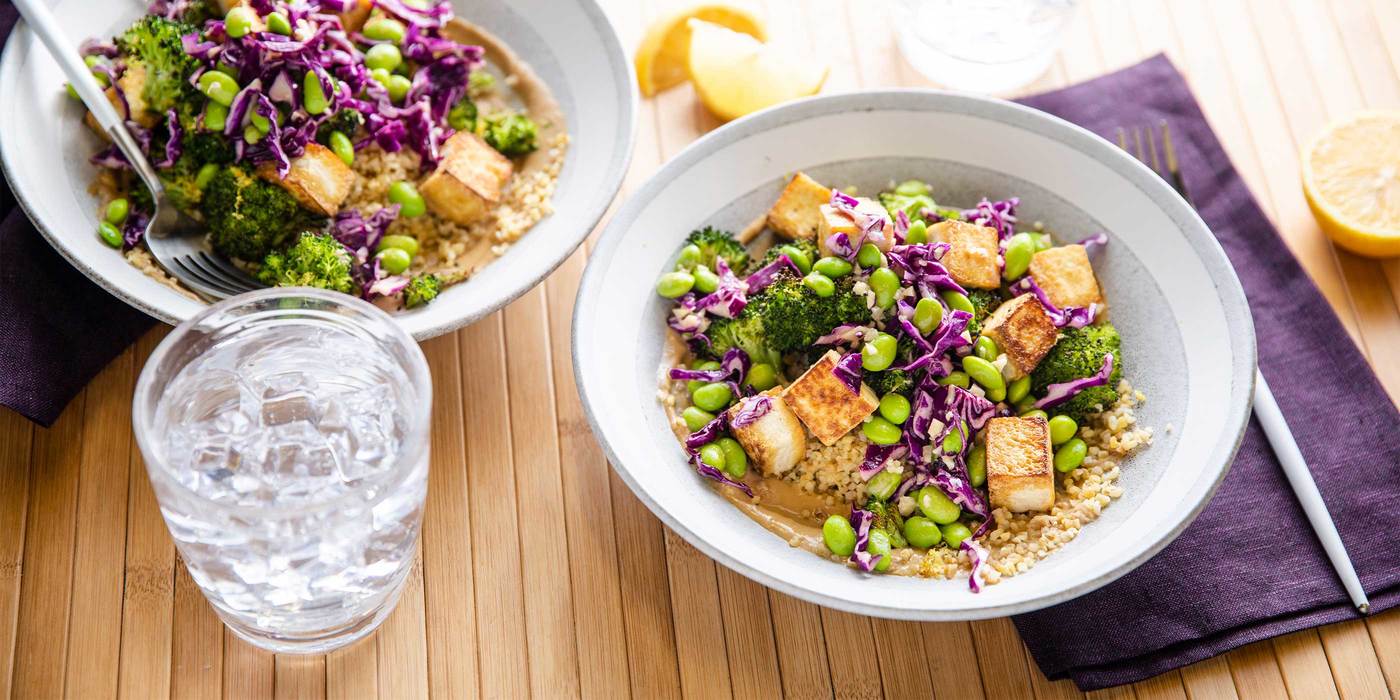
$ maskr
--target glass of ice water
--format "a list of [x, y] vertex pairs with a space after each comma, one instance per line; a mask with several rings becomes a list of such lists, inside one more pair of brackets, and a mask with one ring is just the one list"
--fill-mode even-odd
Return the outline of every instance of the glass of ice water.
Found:
[[280, 653], [318, 653], [344, 646], [372, 632], [392, 610], [415, 557], [427, 487], [431, 383], [426, 361], [418, 346], [386, 313], [361, 300], [322, 290], [278, 288], [258, 291], [220, 302], [178, 327], [160, 344], [141, 373], [134, 397], [134, 428], [163, 516], [189, 572], [229, 628], [251, 643]]
[[894, 7], [895, 28], [901, 51], [914, 68], [931, 80], [948, 88], [990, 94], [1004, 94], [1030, 83], [1047, 70], [1058, 47], [1063, 28], [1072, 15], [1076, 0], [896, 0]]

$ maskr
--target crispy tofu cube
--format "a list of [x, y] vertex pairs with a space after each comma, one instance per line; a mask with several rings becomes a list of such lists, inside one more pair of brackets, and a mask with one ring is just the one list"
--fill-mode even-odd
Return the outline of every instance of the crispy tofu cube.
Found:
[[1006, 354], [1011, 369], [1010, 378], [1015, 379], [1030, 373], [1058, 340], [1058, 330], [1040, 302], [1033, 294], [1027, 293], [1001, 304], [984, 323], [981, 333], [995, 341], [999, 349]]
[[1076, 244], [1049, 248], [1034, 255], [1029, 267], [1029, 273], [1040, 287], [1045, 290], [1051, 302], [1058, 307], [1086, 307], [1093, 303], [1103, 304], [1103, 298], [1086, 250], [1082, 245]]
[[950, 251], [942, 258], [942, 262], [956, 282], [965, 287], [981, 289], [994, 289], [1000, 286], [1000, 270], [998, 265], [999, 239], [995, 229], [960, 221], [948, 220], [936, 224], [929, 229], [935, 240], [950, 244]]
[[832, 371], [841, 355], [832, 349], [823, 356], [784, 391], [783, 398], [789, 408], [824, 445], [832, 445], [876, 410], [880, 402], [872, 389], [862, 383], [859, 394], [853, 394]]
[[989, 420], [986, 435], [986, 461], [987, 483], [991, 504], [995, 508], [1005, 508], [1012, 512], [1043, 511], [1050, 509], [1055, 501], [1051, 443], [1047, 420], [1038, 417], [1021, 417], [995, 418]]
[[767, 215], [767, 224], [777, 233], [789, 239], [812, 239], [817, 235], [821, 214], [818, 208], [829, 203], [831, 190], [799, 171], [790, 181]]
[[468, 225], [485, 217], [500, 201], [505, 184], [512, 174], [513, 166], [510, 160], [495, 150], [474, 134], [460, 130], [443, 145], [443, 157], [434, 172], [418, 187], [430, 209], [439, 216], [462, 225]]
[[[825, 257], [835, 254], [827, 247], [827, 238], [836, 233], [846, 233], [854, 244], [859, 239], [861, 232], [854, 219], [829, 204], [824, 204], [819, 207], [820, 216], [817, 237], [818, 248]], [[865, 241], [874, 244], [883, 251], [887, 251], [894, 245], [893, 226], [884, 207], [877, 202], [866, 198], [857, 198], [856, 211], [862, 214], [879, 217], [885, 220], [882, 236]]]
[[781, 386], [761, 393], [770, 400], [770, 407], [766, 413], [754, 422], [742, 427], [732, 426], [732, 418], [749, 403], [756, 401], [756, 397], [745, 398], [728, 411], [731, 422], [731, 433], [766, 476], [780, 476], [793, 468], [804, 456], [806, 448], [806, 432], [801, 422], [783, 400]]
[[302, 206], [326, 216], [334, 216], [349, 194], [354, 181], [355, 174], [342, 160], [327, 148], [313, 142], [307, 144], [304, 154], [292, 160], [291, 169], [286, 178], [280, 178], [274, 163], [265, 163], [258, 168], [258, 176], [280, 185], [290, 193]]

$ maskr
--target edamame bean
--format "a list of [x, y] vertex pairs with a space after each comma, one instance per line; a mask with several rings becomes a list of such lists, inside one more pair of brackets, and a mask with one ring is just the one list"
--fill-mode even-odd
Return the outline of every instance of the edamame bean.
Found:
[[813, 266], [814, 270], [823, 274], [830, 278], [835, 279], [844, 276], [852, 271], [853, 267], [850, 262], [838, 257], [830, 256], [819, 259]]
[[243, 138], [247, 144], [255, 144], [261, 141], [265, 134], [265, 132], [260, 131], [255, 125], [250, 124], [243, 129]]
[[960, 453], [964, 445], [963, 433], [967, 430], [960, 422], [959, 425], [948, 431], [943, 440], [941, 445], [943, 453], [947, 454]]
[[1003, 253], [1004, 266], [1003, 271], [1003, 278], [1008, 281], [1013, 280], [1025, 275], [1032, 257], [1036, 251], [1036, 244], [1029, 233], [1018, 233], [1010, 238]]
[[960, 371], [952, 371], [949, 375], [936, 379], [937, 383], [941, 385], [948, 385], [957, 386], [965, 389], [969, 389], [971, 385], [970, 378], [967, 373]]
[[225, 17], [225, 33], [232, 38], [240, 38], [250, 33], [253, 29], [257, 20], [257, 14], [248, 6], [237, 6], [229, 10]]
[[209, 99], [226, 107], [230, 106], [240, 90], [238, 83], [235, 79], [219, 71], [206, 71], [197, 81], [198, 89]]
[[862, 431], [869, 441], [878, 445], [892, 445], [898, 443], [902, 437], [902, 432], [899, 427], [884, 418], [874, 415], [862, 424]]
[[677, 265], [677, 269], [689, 270], [695, 267], [701, 259], [702, 253], [699, 247], [694, 244], [689, 244], [682, 248], [678, 254]]
[[787, 256], [800, 271], [804, 275], [808, 274], [812, 269], [812, 263], [808, 255], [795, 246], [787, 245], [779, 248], [779, 251]]
[[667, 298], [679, 298], [692, 290], [696, 279], [690, 274], [685, 272], [672, 272], [662, 275], [657, 284], [657, 293], [661, 296]]
[[694, 404], [704, 410], [715, 413], [727, 408], [733, 398], [731, 389], [724, 383], [711, 383], [699, 388], [694, 392], [693, 399]]
[[[1016, 401], [1012, 402], [1012, 408], [1018, 415], [1026, 413], [1034, 408], [1035, 398], [1028, 394]], [[1007, 392], [1010, 392], [1010, 387]]]
[[904, 536], [911, 546], [922, 549], [928, 549], [934, 547], [942, 541], [942, 534], [937, 524], [922, 516], [912, 516], [906, 519], [903, 528]]
[[1076, 435], [1078, 428], [1077, 422], [1071, 417], [1064, 415], [1058, 415], [1049, 419], [1048, 424], [1052, 445], [1060, 445], [1067, 442]]
[[406, 251], [396, 248], [388, 248], [379, 252], [376, 256], [385, 270], [394, 275], [400, 274], [406, 271], [410, 265], [412, 258]]
[[854, 551], [856, 540], [854, 529], [846, 517], [839, 515], [831, 515], [825, 521], [822, 528], [824, 544], [833, 554], [843, 557], [849, 557]]
[[967, 458], [967, 464], [969, 479], [972, 486], [978, 488], [982, 487], [986, 481], [986, 450], [985, 445], [974, 445]]
[[958, 549], [963, 541], [971, 537], [972, 533], [970, 529], [962, 523], [955, 522], [944, 525], [940, 528], [943, 536], [944, 540], [950, 548]]
[[402, 102], [412, 87], [412, 82], [408, 77], [396, 74], [389, 77], [387, 87], [390, 98], [393, 102]]
[[866, 243], [861, 246], [857, 253], [857, 263], [867, 269], [884, 267], [886, 263], [885, 256], [874, 244]]
[[987, 336], [979, 336], [974, 344], [974, 354], [979, 357], [989, 362], [994, 362], [999, 354], [999, 349], [993, 339]]
[[[691, 369], [709, 371], [721, 369], [721, 364], [716, 361], [697, 361], [691, 364]], [[701, 380], [689, 380], [686, 385], [688, 392], [693, 396], [697, 389], [709, 383]]]
[[203, 125], [206, 130], [217, 132], [221, 132], [225, 129], [229, 112], [229, 108], [217, 102], [210, 100], [206, 105], [204, 113]]
[[921, 334], [927, 335], [935, 330], [941, 323], [943, 316], [943, 306], [936, 300], [926, 297], [921, 299], [916, 303], [912, 321]]
[[866, 547], [868, 553], [877, 558], [874, 568], [875, 572], [883, 572], [889, 569], [891, 562], [891, 543], [888, 535], [883, 530], [871, 530]]
[[974, 381], [984, 389], [987, 399], [995, 403], [1004, 400], [1006, 393], [1005, 381], [997, 367], [984, 359], [975, 355], [968, 355], [962, 359], [962, 368], [970, 377]]
[[893, 364], [898, 349], [897, 340], [891, 335], [884, 333], [878, 333], [876, 337], [867, 342], [861, 349], [863, 369], [870, 372], [882, 371], [888, 368]]
[[250, 124], [257, 129], [259, 133], [265, 135], [270, 132], [271, 123], [268, 118], [255, 112], [249, 112], [249, 118]]
[[1036, 233], [1031, 235], [1035, 243], [1035, 248], [1036, 252], [1042, 251], [1048, 249], [1053, 246], [1053, 242], [1049, 234], [1043, 233]]
[[1011, 403], [1015, 404], [1025, 399], [1029, 393], [1031, 382], [1031, 378], [1027, 375], [1011, 382], [1008, 386], [1006, 400]]
[[804, 277], [803, 281], [805, 286], [812, 290], [819, 297], [831, 297], [835, 292], [835, 286], [832, 280], [828, 277], [820, 272], [814, 271]]
[[690, 406], [683, 411], [681, 416], [687, 427], [690, 432], [696, 432], [714, 420], [716, 416], [695, 406]]
[[937, 486], [925, 486], [918, 491], [915, 496], [915, 502], [920, 512], [935, 523], [944, 524], [955, 522], [961, 516], [961, 508], [951, 500]]
[[1087, 446], [1083, 439], [1075, 437], [1066, 442], [1055, 452], [1054, 463], [1056, 470], [1062, 473], [1068, 473], [1079, 467], [1083, 462], [1087, 454]]
[[699, 449], [699, 455], [702, 463], [719, 470], [724, 470], [725, 466], [726, 455], [721, 447], [715, 443], [710, 443], [703, 446]]
[[867, 484], [866, 492], [869, 497], [878, 501], [887, 501], [898, 487], [901, 481], [901, 475], [891, 471], [882, 471], [874, 476]]
[[196, 176], [195, 183], [197, 188], [201, 190], [207, 187], [212, 180], [218, 173], [220, 168], [217, 164], [209, 163], [201, 167]]
[[892, 423], [901, 426], [909, 418], [911, 411], [911, 405], [908, 399], [899, 394], [891, 393], [881, 398], [879, 408], [880, 415]]
[[906, 236], [906, 244], [913, 245], [920, 245], [928, 242], [927, 225], [921, 218], [912, 222]]
[[388, 198], [390, 202], [400, 205], [400, 214], [407, 218], [413, 218], [426, 214], [426, 202], [413, 184], [406, 181], [399, 181], [392, 184], [388, 191]]
[[869, 281], [870, 288], [875, 292], [877, 306], [888, 311], [895, 305], [895, 297], [900, 288], [900, 278], [894, 271], [886, 267], [877, 268], [870, 276]]
[[1020, 417], [1039, 417], [1048, 420], [1048, 415], [1044, 410], [1038, 409], [1032, 409], [1027, 411], [1026, 411], [1019, 414]]
[[744, 477], [747, 471], [748, 457], [741, 445], [733, 437], [724, 437], [716, 441], [725, 456], [725, 465], [724, 470], [733, 478], [740, 479]]
[[391, 74], [389, 71], [382, 69], [374, 69], [370, 71], [370, 76], [372, 80], [381, 85], [387, 87]]
[[411, 256], [416, 256], [419, 250], [419, 243], [415, 237], [404, 235], [388, 235], [382, 237], [377, 247], [377, 251], [381, 251], [388, 248], [395, 248], [403, 250]]
[[219, 61], [214, 68], [214, 70], [223, 73], [236, 80], [239, 75], [239, 71], [231, 65], [223, 61]]
[[380, 17], [368, 21], [361, 31], [366, 38], [376, 41], [386, 41], [398, 44], [405, 38], [406, 28], [403, 23], [395, 19], [387, 17]]
[[776, 369], [772, 365], [765, 363], [756, 363], [750, 369], [745, 378], [745, 383], [757, 391], [765, 391], [778, 385], [778, 378]]
[[67, 95], [72, 99], [78, 101], [82, 101], [82, 98], [71, 83], [65, 83], [65, 87]]
[[334, 131], [329, 135], [328, 142], [333, 153], [343, 161], [348, 166], [353, 164], [355, 157], [354, 145], [348, 136], [342, 132]]
[[123, 198], [115, 198], [108, 203], [105, 212], [105, 220], [115, 225], [120, 226], [127, 218], [129, 211], [129, 203], [127, 199]]
[[950, 309], [964, 311], [970, 313], [975, 313], [975, 308], [969, 298], [965, 295], [952, 290], [945, 290], [939, 294]]
[[[84, 57], [85, 64], [90, 68], [94, 68], [104, 63], [104, 59], [101, 56], [91, 55]], [[104, 87], [110, 86], [110, 79], [105, 72], [91, 71], [94, 78]]]
[[280, 12], [274, 12], [267, 15], [265, 19], [266, 26], [269, 32], [285, 36], [291, 35], [292, 31], [292, 27], [288, 17], [284, 14]]
[[392, 71], [399, 67], [403, 59], [402, 54], [398, 47], [391, 44], [379, 44], [367, 49], [365, 56], [365, 65], [371, 69], [381, 69]]
[[303, 108], [311, 115], [320, 115], [328, 109], [329, 104], [319, 77], [315, 71], [308, 71], [305, 75], [303, 81]]
[[108, 221], [104, 221], [99, 224], [98, 232], [100, 237], [105, 243], [114, 248], [120, 248], [123, 243], [123, 236], [121, 231], [115, 226]]
[[720, 282], [719, 276], [704, 265], [699, 265], [694, 268], [692, 273], [695, 278], [695, 288], [699, 293], [706, 294], [710, 294], [718, 289]]

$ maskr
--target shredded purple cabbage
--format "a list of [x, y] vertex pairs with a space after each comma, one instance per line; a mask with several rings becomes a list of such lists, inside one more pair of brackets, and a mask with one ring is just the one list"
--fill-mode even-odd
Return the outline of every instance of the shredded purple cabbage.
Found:
[[974, 593], [980, 593], [983, 587], [982, 576], [983, 570], [989, 559], [987, 550], [979, 544], [975, 536], [964, 539], [960, 544], [960, 548], [967, 553], [972, 566], [969, 578], [969, 590]]
[[801, 273], [799, 269], [786, 254], [780, 254], [777, 259], [749, 275], [746, 279], [749, 294], [756, 294], [773, 283], [782, 272], [787, 270], [800, 277]]
[[1097, 316], [1099, 305], [1093, 302], [1087, 307], [1067, 307], [1062, 309], [1054, 305], [1047, 292], [1037, 284], [1032, 276], [1026, 275], [1009, 287], [1010, 291], [1018, 295], [1025, 293], [1034, 294], [1048, 316], [1056, 327], [1071, 327], [1078, 328], [1090, 325], [1094, 322]]
[[859, 474], [862, 480], [868, 480], [885, 469], [886, 465], [892, 460], [902, 458], [907, 452], [907, 448], [903, 444], [885, 445], [868, 444], [865, 453], [863, 460], [859, 467]]
[[949, 244], [939, 242], [912, 245], [897, 245], [885, 254], [890, 266], [895, 272], [900, 273], [904, 284], [913, 286], [920, 296], [937, 298], [940, 291], [949, 290], [966, 294], [966, 290], [957, 283], [940, 260], [949, 249]]
[[1046, 389], [1046, 395], [1034, 403], [1034, 408], [1043, 409], [1054, 407], [1069, 400], [1079, 393], [1088, 388], [1106, 385], [1109, 381], [1114, 366], [1114, 357], [1112, 353], [1106, 353], [1102, 362], [1101, 367], [1094, 375], [1061, 383], [1050, 384]]
[[753, 492], [747, 484], [733, 479], [720, 470], [704, 463], [697, 452], [691, 454], [691, 462], [697, 472], [702, 476], [723, 484], [737, 488], [749, 496], [753, 497]]
[[967, 327], [972, 318], [972, 314], [959, 310], [952, 310], [945, 313], [940, 325], [933, 333], [931, 339], [926, 341], [929, 347], [924, 353], [898, 369], [909, 371], [928, 369], [931, 376], [938, 377], [947, 376], [951, 371], [951, 365], [943, 362], [947, 360], [945, 354], [950, 350], [971, 345], [969, 341], [963, 337]]
[[873, 338], [877, 332], [873, 327], [853, 324], [844, 324], [836, 327], [830, 332], [814, 341], [813, 345], [824, 345], [847, 344], [854, 345], [863, 341], [868, 338]]
[[873, 512], [852, 508], [849, 519], [856, 533], [856, 541], [855, 548], [850, 558], [862, 572], [872, 572], [880, 560], [867, 552], [871, 528], [874, 518]]
[[756, 422], [772, 410], [772, 398], [761, 395], [752, 397], [747, 397], [740, 399], [739, 406], [731, 422], [732, 428], [741, 428], [746, 427]]
[[863, 375], [862, 358], [860, 353], [853, 352], [845, 355], [835, 363], [831, 371], [836, 378], [854, 394], [860, 395]]
[[965, 220], [978, 225], [991, 227], [997, 230], [999, 240], [1004, 241], [1015, 234], [1015, 224], [1017, 220], [1015, 213], [1016, 208], [1019, 204], [1019, 197], [1012, 197], [1006, 200], [992, 201], [983, 198], [976, 207], [963, 211], [962, 215]]
[[716, 271], [721, 280], [716, 291], [698, 300], [697, 307], [705, 312], [725, 318], [735, 318], [747, 305], [748, 286], [733, 273], [723, 258], [716, 258]]
[[688, 435], [685, 441], [686, 447], [691, 450], [695, 450], [718, 439], [729, 428], [727, 413], [722, 413], [700, 429]]
[[828, 237], [825, 242], [828, 251], [833, 255], [848, 260], [854, 260], [861, 246], [868, 242], [879, 244], [884, 242], [884, 229], [889, 219], [883, 214], [868, 214], [857, 209], [860, 203], [857, 199], [833, 188], [829, 203], [832, 208], [851, 219], [860, 233], [859, 238], [853, 242], [845, 232], [835, 233]]
[[1086, 249], [1086, 254], [1091, 256], [1097, 253], [1098, 250], [1104, 247], [1108, 244], [1109, 240], [1106, 233], [1101, 232], [1083, 239], [1078, 243]]

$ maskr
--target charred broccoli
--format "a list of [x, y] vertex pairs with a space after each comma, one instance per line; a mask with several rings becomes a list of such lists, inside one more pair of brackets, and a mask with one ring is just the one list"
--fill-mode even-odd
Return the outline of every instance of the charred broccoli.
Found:
[[776, 260], [783, 252], [780, 248], [789, 247], [795, 247], [807, 256], [808, 262], [816, 262], [821, 256], [820, 251], [815, 243], [807, 239], [797, 239], [791, 241], [776, 243], [764, 254], [763, 258], [752, 263], [750, 272], [760, 269]]
[[974, 308], [973, 317], [968, 323], [967, 330], [970, 336], [975, 339], [980, 333], [981, 325], [984, 320], [1001, 305], [1002, 301], [1000, 294], [995, 290], [969, 289], [967, 295]]
[[864, 374], [863, 380], [877, 395], [882, 396], [892, 393], [903, 395], [907, 398], [912, 392], [915, 387], [914, 380], [907, 372], [896, 369], [890, 369], [878, 372], [868, 372]]
[[746, 248], [730, 232], [708, 226], [691, 232], [685, 242], [689, 245], [696, 245], [701, 251], [699, 262], [712, 270], [716, 269], [715, 260], [722, 257], [735, 274], [743, 274], [748, 267], [750, 258]]
[[271, 286], [307, 286], [347, 293], [351, 293], [355, 286], [351, 271], [352, 259], [350, 252], [330, 235], [307, 233], [299, 238], [294, 245], [285, 251], [271, 253], [266, 256], [258, 273], [259, 280]]
[[183, 137], [182, 145], [184, 156], [192, 159], [201, 165], [211, 163], [221, 165], [225, 165], [233, 162], [235, 158], [234, 148], [222, 134], [208, 131], [186, 131]]
[[828, 297], [818, 296], [793, 273], [784, 271], [770, 285], [751, 297], [745, 309], [734, 319], [715, 318], [706, 332], [712, 343], [709, 352], [717, 359], [730, 347], [738, 347], [746, 351], [755, 362], [767, 362], [781, 367], [779, 359], [783, 353], [807, 349], [819, 338], [843, 323], [867, 324], [873, 319], [864, 297], [853, 292], [854, 278], [850, 276], [837, 280], [835, 293]]
[[1032, 373], [1032, 392], [1038, 395], [1042, 395], [1047, 386], [1093, 375], [1100, 370], [1106, 354], [1113, 353], [1114, 365], [1107, 385], [1085, 389], [1068, 401], [1050, 409], [1049, 413], [1067, 415], [1082, 423], [1086, 416], [1113, 404], [1117, 397], [1117, 385], [1122, 373], [1121, 337], [1112, 324], [1106, 322], [1081, 328], [1065, 328], [1059, 340]]
[[414, 277], [403, 290], [403, 300], [406, 308], [414, 308], [425, 305], [437, 297], [442, 287], [442, 282], [436, 275], [428, 274]]
[[196, 25], [148, 14], [130, 27], [118, 40], [119, 46], [125, 56], [130, 70], [133, 63], [139, 65], [145, 72], [141, 93], [144, 102], [151, 110], [162, 114], [174, 107], [186, 119], [202, 108], [204, 97], [188, 78], [200, 67], [199, 61], [184, 52], [182, 36], [199, 32]]
[[356, 110], [350, 109], [341, 109], [331, 116], [318, 126], [317, 139], [322, 145], [328, 145], [331, 133], [339, 132], [353, 139], [360, 128], [364, 123], [364, 116]]
[[188, 212], [197, 210], [202, 197], [202, 192], [198, 180], [198, 174], [201, 167], [200, 163], [187, 155], [180, 158], [173, 167], [159, 171], [158, 176], [172, 204], [182, 211]]
[[534, 121], [524, 114], [518, 113], [491, 117], [486, 120], [483, 138], [490, 146], [504, 155], [511, 157], [522, 156], [537, 149], [538, 128]]
[[878, 197], [879, 201], [893, 218], [897, 211], [903, 210], [911, 221], [918, 220], [925, 209], [935, 210], [936, 205], [931, 195], [931, 187], [927, 183], [916, 180], [910, 180], [899, 184], [892, 191], [879, 193]]
[[224, 255], [250, 261], [263, 260], [269, 253], [286, 247], [296, 234], [321, 228], [324, 221], [301, 207], [287, 191], [278, 185], [256, 177], [240, 166], [232, 165], [223, 168], [214, 176], [203, 192], [201, 208], [209, 228], [213, 247]]
[[874, 514], [874, 518], [871, 527], [885, 532], [891, 540], [891, 545], [896, 548], [905, 547], [908, 543], [903, 534], [903, 519], [895, 505], [890, 503], [869, 499], [862, 508]]

